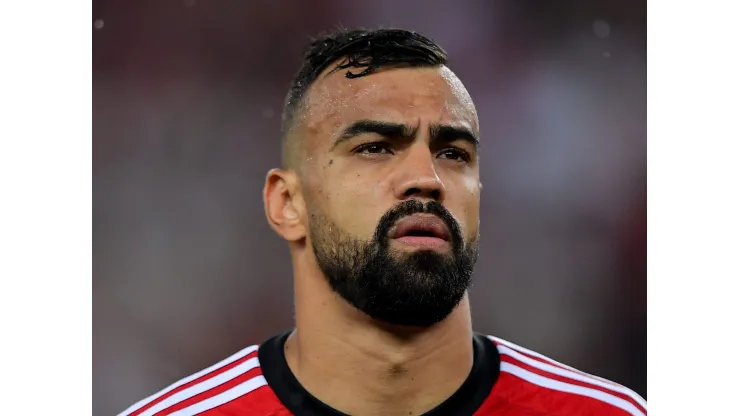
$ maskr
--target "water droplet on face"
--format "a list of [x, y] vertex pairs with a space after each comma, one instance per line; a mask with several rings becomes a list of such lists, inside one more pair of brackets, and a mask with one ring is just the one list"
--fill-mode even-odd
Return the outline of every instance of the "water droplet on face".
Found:
[[104, 22], [102, 19], [98, 19], [94, 21], [94, 25], [95, 29], [102, 29], [104, 26]]
[[609, 36], [610, 32], [610, 25], [606, 21], [600, 20], [595, 20], [592, 25], [593, 31], [596, 36], [600, 38], [605, 38]]

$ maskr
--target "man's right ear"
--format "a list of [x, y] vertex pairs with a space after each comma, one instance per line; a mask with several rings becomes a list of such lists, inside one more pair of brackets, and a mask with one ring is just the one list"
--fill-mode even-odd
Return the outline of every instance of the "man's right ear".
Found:
[[274, 231], [284, 239], [290, 242], [297, 241], [306, 237], [306, 228], [303, 221], [305, 205], [301, 194], [297, 176], [295, 172], [281, 169], [273, 169], [268, 172], [263, 191], [263, 201], [267, 220]]

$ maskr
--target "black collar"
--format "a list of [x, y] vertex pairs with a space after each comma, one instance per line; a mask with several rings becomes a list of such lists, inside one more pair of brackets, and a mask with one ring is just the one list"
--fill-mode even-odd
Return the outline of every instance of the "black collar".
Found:
[[[349, 416], [344, 413], [330, 407], [313, 396], [302, 387], [289, 368], [284, 353], [284, 345], [292, 330], [280, 334], [268, 340], [260, 346], [258, 355], [262, 372], [268, 383], [282, 403], [294, 414], [298, 416]], [[500, 359], [497, 349], [492, 341], [480, 334], [474, 334], [473, 341], [474, 361], [472, 371], [459, 389], [451, 396], [437, 407], [424, 414], [426, 416], [472, 415], [482, 404], [491, 391], [499, 375]]]

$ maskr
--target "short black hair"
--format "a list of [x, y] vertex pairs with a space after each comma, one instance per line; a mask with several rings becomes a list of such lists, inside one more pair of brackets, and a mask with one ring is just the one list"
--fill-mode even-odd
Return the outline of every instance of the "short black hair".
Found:
[[448, 64], [448, 55], [439, 45], [429, 38], [413, 31], [398, 29], [377, 29], [373, 30], [359, 29], [340, 29], [334, 32], [320, 36], [312, 40], [304, 56], [302, 66], [292, 81], [283, 109], [281, 120], [281, 136], [285, 139], [293, 124], [307, 90], [332, 63], [343, 60], [335, 71], [351, 68], [362, 69], [356, 72], [349, 70], [344, 75], [348, 78], [356, 78], [371, 74], [380, 68], [391, 67], [432, 67]]

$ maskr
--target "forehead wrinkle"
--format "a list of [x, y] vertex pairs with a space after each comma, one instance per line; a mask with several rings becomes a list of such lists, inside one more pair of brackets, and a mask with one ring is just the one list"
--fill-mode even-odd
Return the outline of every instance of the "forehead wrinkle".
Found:
[[[377, 72], [361, 78], [347, 79], [342, 71], [326, 74], [310, 86], [304, 99], [303, 120], [310, 145], [309, 152], [321, 146], [319, 139], [325, 139], [328, 145], [336, 132], [341, 126], [358, 119], [372, 119], [413, 125], [421, 122], [422, 116], [416, 113], [420, 108], [424, 111], [437, 114], [435, 122], [453, 125], [463, 125], [478, 133], [478, 120], [472, 100], [459, 79], [447, 67], [431, 68], [397, 69]], [[409, 82], [424, 82], [421, 86], [410, 87]], [[415, 71], [404, 73], [399, 71]]]

